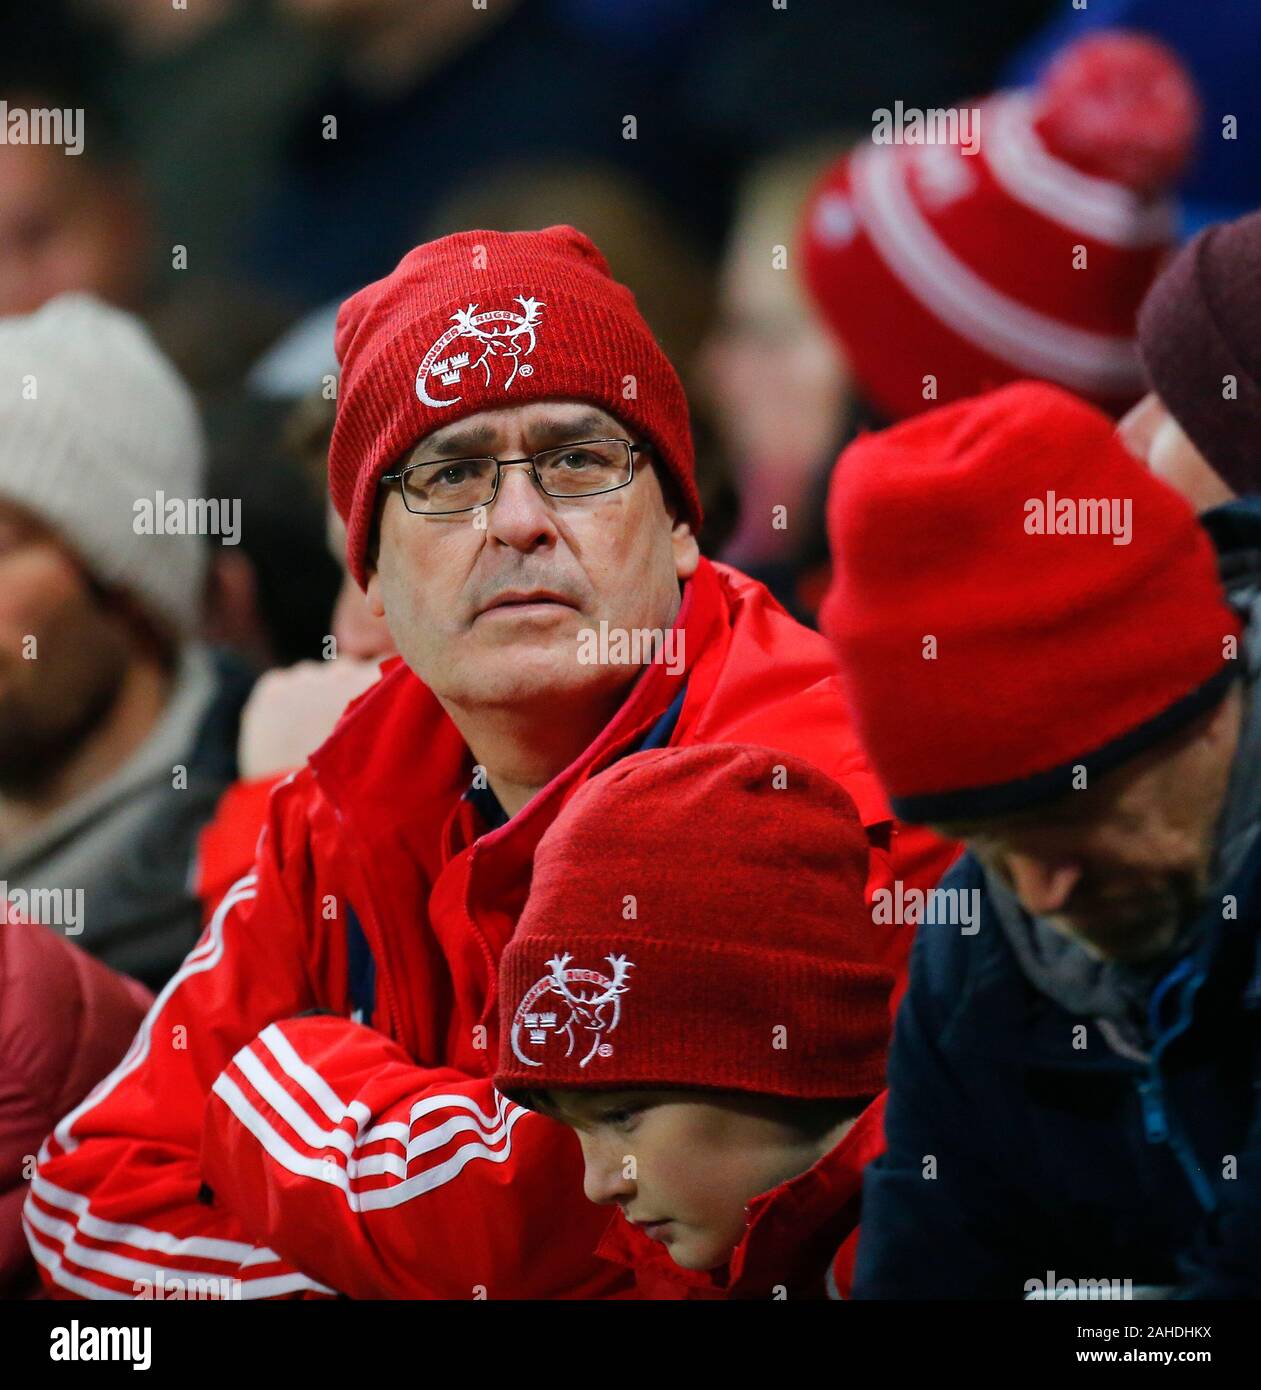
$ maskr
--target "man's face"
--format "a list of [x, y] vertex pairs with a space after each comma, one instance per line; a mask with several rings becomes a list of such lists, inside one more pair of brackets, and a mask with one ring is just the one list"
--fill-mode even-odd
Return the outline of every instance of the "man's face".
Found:
[[944, 834], [963, 839], [980, 862], [1015, 893], [1023, 907], [1100, 959], [1135, 962], [1157, 958], [1172, 947], [1182, 927], [1200, 910], [1213, 868], [1216, 826], [1225, 795], [1242, 719], [1242, 696], [1236, 687], [1216, 709], [1172, 743], [1168, 742], [1098, 779], [1091, 788], [1069, 792], [1047, 807], [987, 822], [953, 823], [939, 827]]
[[56, 538], [22, 511], [0, 500], [0, 792], [19, 794], [34, 789], [69, 757], [115, 702], [127, 668], [130, 649], [125, 623], [98, 598], [81, 567]]
[[1148, 466], [1151, 472], [1162, 479], [1182, 495], [1199, 513], [1235, 499], [1235, 495], [1195, 446], [1155, 392], [1150, 392], [1118, 423], [1117, 434], [1128, 450]]
[[[680, 581], [695, 572], [699, 551], [687, 523], [671, 519], [654, 469], [640, 452], [631, 484], [616, 491], [583, 497], [553, 498], [540, 492], [524, 466], [504, 470], [494, 505], [478, 511], [432, 516], [409, 513], [392, 483], [381, 513], [378, 561], [367, 590], [371, 610], [385, 616], [400, 654], [441, 700], [465, 707], [516, 707], [605, 695], [632, 682], [638, 670], [627, 666], [582, 664], [578, 658], [590, 645], [578, 636], [583, 630], [669, 628], [680, 604]], [[483, 412], [433, 432], [404, 460], [404, 464], [474, 456], [521, 458], [548, 447], [595, 438], [636, 438], [619, 421], [593, 406], [575, 402], [539, 402], [515, 408]]]
[[808, 1139], [755, 1097], [698, 1097], [697, 1092], [552, 1092], [549, 1098], [561, 1120], [576, 1129], [585, 1161], [584, 1191], [595, 1204], [618, 1204], [627, 1218], [665, 1246], [675, 1263], [688, 1269], [707, 1270], [724, 1264], [746, 1232], [746, 1207], [751, 1200], [811, 1168], [835, 1139]]

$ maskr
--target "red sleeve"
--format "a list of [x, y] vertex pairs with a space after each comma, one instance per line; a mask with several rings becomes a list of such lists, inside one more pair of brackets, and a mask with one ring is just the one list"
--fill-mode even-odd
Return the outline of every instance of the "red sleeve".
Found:
[[571, 1132], [499, 1097], [488, 1080], [419, 1065], [384, 1035], [339, 1016], [346, 1005], [346, 934], [336, 922], [324, 925], [321, 904], [332, 884], [318, 880], [298, 785], [273, 795], [257, 870], [230, 889], [193, 952], [156, 1002], [123, 1062], [87, 1101], [61, 1122], [42, 1150], [23, 1218], [45, 1282], [60, 1296], [135, 1297], [139, 1281], [228, 1280], [230, 1298], [341, 1292], [359, 1296], [542, 1297], [594, 1295], [619, 1288], [627, 1276], [596, 1260], [593, 1251], [608, 1214], [583, 1198], [581, 1153]]
[[249, 872], [254, 864], [260, 835], [266, 820], [269, 797], [273, 789], [286, 778], [282, 775], [235, 783], [228, 787], [218, 802], [213, 819], [206, 824], [199, 835], [194, 872], [194, 891], [203, 904], [204, 920], [208, 920], [212, 911], [235, 882]]
[[16, 1297], [35, 1283], [34, 1266], [20, 1219], [30, 1176], [24, 1167], [62, 1113], [83, 1098], [123, 1057], [153, 998], [140, 984], [112, 971], [54, 930], [40, 924], [15, 921], [11, 915], [0, 931], [0, 1298]]
[[208, 1182], [258, 1236], [295, 1263], [353, 1297], [490, 1299], [609, 1296], [630, 1282], [626, 1274], [594, 1258], [594, 1249], [610, 1217], [583, 1197], [581, 1148], [569, 1129], [506, 1100], [487, 1079], [475, 1079], [451, 1069], [418, 1068], [401, 1048], [363, 1025], [332, 1017], [308, 1017], [273, 1025], [239, 1051], [215, 1083], [207, 1112], [202, 1165]]
[[196, 947], [154, 1003], [122, 1061], [98, 1087], [59, 1123], [42, 1147], [23, 1213], [24, 1227], [44, 1282], [55, 1295], [110, 1299], [144, 1296], [145, 1288], [197, 1280], [200, 1296], [269, 1297], [333, 1292], [266, 1247], [233, 1214], [199, 1200], [201, 1131], [207, 1093], [235, 1050], [272, 1020], [321, 1005], [307, 977], [301, 922], [282, 878], [275, 850], [278, 822], [275, 812], [262, 845], [259, 870], [236, 883], [222, 900]]

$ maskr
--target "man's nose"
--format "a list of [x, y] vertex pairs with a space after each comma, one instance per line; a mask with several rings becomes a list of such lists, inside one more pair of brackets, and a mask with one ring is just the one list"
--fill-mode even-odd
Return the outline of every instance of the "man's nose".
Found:
[[636, 1188], [634, 1180], [626, 1176], [629, 1156], [621, 1145], [600, 1140], [591, 1140], [583, 1138], [582, 1145], [585, 1166], [584, 1191], [587, 1199], [596, 1204], [609, 1204], [634, 1197]]
[[1062, 910], [1082, 876], [1081, 866], [1071, 861], [1045, 861], [1026, 854], [1012, 854], [1007, 857], [1005, 865], [1014, 891], [1025, 909], [1035, 915], [1046, 915]]
[[555, 521], [547, 498], [535, 483], [528, 465], [522, 464], [501, 469], [497, 496], [489, 508], [486, 523], [488, 537], [519, 550], [529, 550], [550, 542], [556, 535]]

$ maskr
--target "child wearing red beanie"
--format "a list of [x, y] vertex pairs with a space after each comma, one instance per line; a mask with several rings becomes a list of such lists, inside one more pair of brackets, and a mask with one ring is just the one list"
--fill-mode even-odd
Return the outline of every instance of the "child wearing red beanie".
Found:
[[574, 1127], [582, 1144], [588, 1198], [619, 1207], [596, 1253], [633, 1269], [641, 1296], [649, 1298], [846, 1297], [852, 1267], [862, 1170], [880, 1151], [891, 975], [879, 965], [879, 930], [864, 899], [868, 847], [849, 795], [809, 764], [769, 750], [735, 744], [635, 753], [583, 787], [539, 844], [529, 901], [500, 964], [501, 1048], [495, 1086], [511, 1098]]

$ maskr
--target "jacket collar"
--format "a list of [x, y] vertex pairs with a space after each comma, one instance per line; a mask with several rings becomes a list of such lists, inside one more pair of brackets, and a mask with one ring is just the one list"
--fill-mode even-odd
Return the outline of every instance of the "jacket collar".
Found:
[[596, 1249], [599, 1257], [632, 1267], [645, 1297], [750, 1299], [771, 1297], [777, 1285], [786, 1287], [789, 1297], [824, 1297], [827, 1273], [837, 1250], [857, 1227], [863, 1171], [884, 1149], [883, 1120], [886, 1096], [882, 1093], [859, 1117], [838, 1144], [802, 1174], [755, 1198], [746, 1210], [746, 1231], [724, 1270], [691, 1272], [675, 1264], [662, 1244], [647, 1237], [618, 1211]]
[[[443, 819], [468, 787], [473, 759], [458, 730], [431, 690], [397, 656], [384, 666], [381, 680], [349, 706], [332, 735], [309, 759], [322, 791], [341, 815], [354, 815], [361, 830], [374, 823], [380, 832], [401, 835], [423, 862], [431, 861], [437, 849], [431, 815], [417, 813], [420, 806], [441, 807]], [[686, 583], [674, 627], [681, 630], [683, 670], [672, 674], [663, 663], [646, 666], [612, 720], [585, 751], [536, 795], [507, 825], [482, 837], [478, 844], [488, 851], [518, 840], [532, 847], [576, 784], [611, 762], [658, 718], [693, 672], [699, 659], [721, 642], [731, 626], [722, 585], [713, 565], [703, 557], [694, 576]]]

